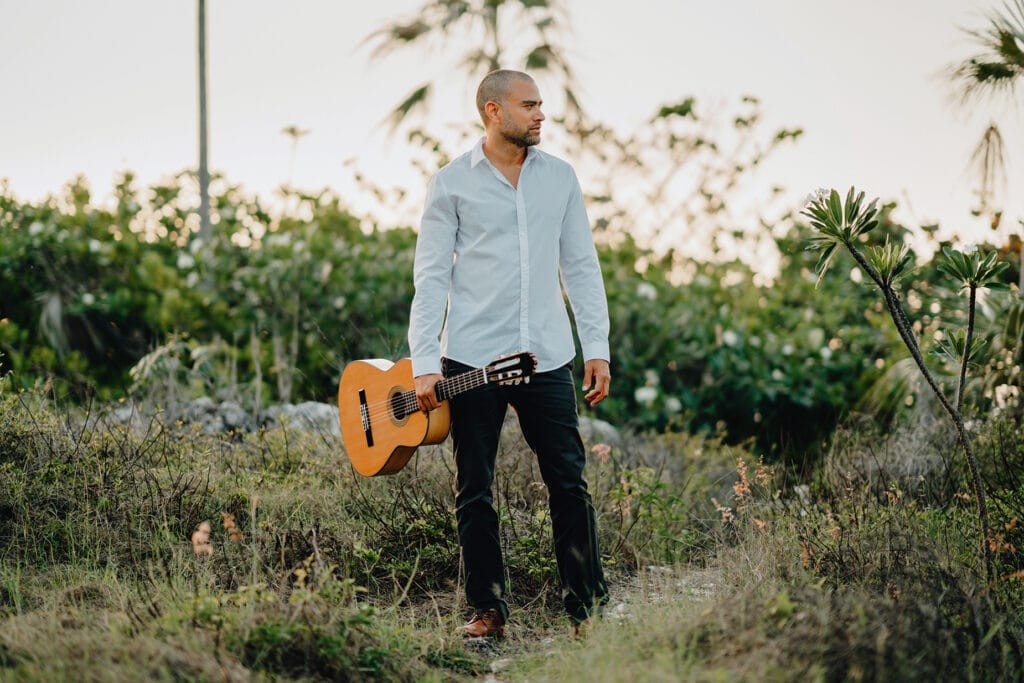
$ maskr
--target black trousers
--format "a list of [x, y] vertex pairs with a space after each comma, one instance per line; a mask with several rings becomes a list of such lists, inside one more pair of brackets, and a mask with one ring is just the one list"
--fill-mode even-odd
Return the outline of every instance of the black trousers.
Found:
[[[496, 608], [508, 619], [505, 573], [500, 541], [498, 516], [493, 503], [492, 485], [500, 433], [508, 405], [515, 407], [525, 439], [538, 458], [539, 469], [548, 491], [557, 566], [561, 578], [564, 607], [572, 620], [581, 621], [589, 617], [597, 606], [607, 603], [608, 591], [600, 560], [594, 508], [584, 477], [585, 451], [579, 432], [575, 390], [570, 365], [554, 371], [535, 374], [527, 385], [503, 386], [488, 384], [451, 399], [453, 445], [456, 468], [456, 519], [465, 572], [467, 602], [479, 611]], [[447, 359], [443, 363], [445, 375], [452, 376], [472, 368]]]

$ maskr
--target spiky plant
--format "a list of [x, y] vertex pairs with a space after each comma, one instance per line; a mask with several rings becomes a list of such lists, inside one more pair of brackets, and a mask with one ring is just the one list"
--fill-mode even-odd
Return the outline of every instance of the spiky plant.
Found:
[[986, 575], [991, 580], [994, 571], [990, 529], [986, 500], [975, 456], [962, 414], [962, 398], [968, 364], [978, 351], [973, 341], [977, 289], [1007, 289], [999, 277], [1009, 264], [997, 262], [994, 252], [983, 256], [974, 248], [959, 250], [944, 248], [939, 263], [940, 270], [961, 282], [968, 295], [968, 324], [966, 330], [951, 336], [947, 346], [959, 354], [960, 372], [954, 402], [948, 399], [926, 363], [913, 327], [904, 310], [895, 284], [912, 269], [912, 259], [907, 246], [887, 241], [882, 245], [865, 245], [863, 237], [876, 226], [877, 199], [865, 205], [863, 192], [858, 193], [852, 186], [843, 201], [836, 190], [819, 190], [811, 196], [802, 212], [817, 233], [811, 238], [810, 248], [822, 251], [816, 267], [820, 282], [831, 265], [837, 249], [846, 249], [882, 293], [887, 308], [901, 338], [922, 375], [955, 427], [969, 469], [977, 507]]

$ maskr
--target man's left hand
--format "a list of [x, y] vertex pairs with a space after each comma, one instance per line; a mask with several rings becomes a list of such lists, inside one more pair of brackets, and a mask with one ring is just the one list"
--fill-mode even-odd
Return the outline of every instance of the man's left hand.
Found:
[[584, 375], [582, 389], [586, 393], [584, 398], [592, 408], [608, 396], [610, 384], [610, 370], [609, 361], [602, 359], [590, 359], [585, 362]]

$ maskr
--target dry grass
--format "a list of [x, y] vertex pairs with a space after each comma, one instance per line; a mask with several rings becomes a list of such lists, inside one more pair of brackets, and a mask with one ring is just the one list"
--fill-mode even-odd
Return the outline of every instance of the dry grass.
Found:
[[[423, 450], [407, 471], [395, 477], [363, 480], [346, 465], [340, 443], [330, 435], [279, 430], [237, 438], [210, 437], [156, 420], [131, 429], [63, 415], [44, 401], [25, 394], [0, 401], [0, 680], [462, 680], [490, 676], [506, 680], [902, 680], [924, 676], [1008, 680], [1021, 671], [1020, 583], [1012, 578], [1017, 556], [1008, 546], [1001, 553], [1007, 579], [992, 587], [980, 584], [965, 513], [954, 504], [936, 507], [893, 486], [880, 493], [876, 480], [830, 488], [827, 476], [811, 489], [783, 489], [749, 453], [711, 439], [681, 435], [630, 437], [613, 447], [595, 445], [589, 477], [598, 509], [613, 601], [582, 642], [572, 639], [561, 611], [540, 474], [514, 428], [504, 438], [496, 487], [508, 560], [513, 618], [505, 641], [478, 646], [464, 643], [457, 632], [465, 614], [452, 516], [450, 454], [444, 446]], [[1015, 498], [1006, 494], [1005, 512], [1012, 515]]]

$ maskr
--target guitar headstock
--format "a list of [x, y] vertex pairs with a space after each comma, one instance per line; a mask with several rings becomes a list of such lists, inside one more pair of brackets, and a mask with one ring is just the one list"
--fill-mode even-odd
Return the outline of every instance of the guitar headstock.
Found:
[[537, 360], [534, 354], [530, 352], [520, 352], [497, 358], [485, 368], [486, 377], [488, 382], [504, 385], [515, 385], [523, 382], [528, 384], [530, 376], [536, 371]]

